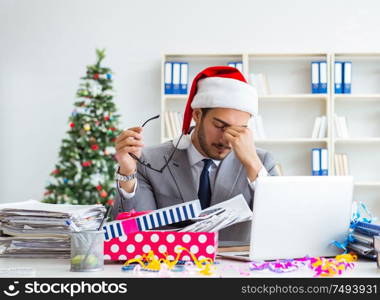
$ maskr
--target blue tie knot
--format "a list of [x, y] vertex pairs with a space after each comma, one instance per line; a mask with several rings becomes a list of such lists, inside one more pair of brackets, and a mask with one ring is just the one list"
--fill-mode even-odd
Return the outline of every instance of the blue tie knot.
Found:
[[202, 160], [204, 163], [204, 169], [208, 170], [212, 163], [213, 162], [212, 159], [204, 159]]

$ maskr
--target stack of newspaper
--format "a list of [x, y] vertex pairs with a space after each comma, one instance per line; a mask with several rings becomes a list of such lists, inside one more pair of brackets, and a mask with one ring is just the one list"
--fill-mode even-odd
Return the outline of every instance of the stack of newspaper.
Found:
[[52, 204], [44, 203], [34, 200], [29, 200], [23, 202], [0, 204], [0, 257], [12, 257], [65, 258], [70, 256], [70, 239], [69, 235], [72, 230], [67, 226], [66, 221], [69, 220], [73, 223], [81, 230], [93, 230], [98, 228], [105, 212], [105, 208], [101, 205], [82, 205]]

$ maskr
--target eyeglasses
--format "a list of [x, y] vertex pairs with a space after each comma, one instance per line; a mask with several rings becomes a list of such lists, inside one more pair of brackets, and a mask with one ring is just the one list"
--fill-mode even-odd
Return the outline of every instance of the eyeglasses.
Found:
[[[147, 162], [142, 160], [132, 153], [129, 153], [129, 155], [139, 163], [144, 166], [152, 170], [157, 172], [162, 173], [168, 165], [169, 163], [172, 159], [174, 155], [178, 148], [178, 146], [182, 138], [183, 134], [182, 132], [181, 135], [178, 140], [175, 146], [175, 148], [172, 152], [165, 164], [164, 166], [159, 169], [152, 167], [150, 163]], [[156, 116], [150, 118], [143, 123], [141, 127], [143, 127], [148, 123], [153, 120], [157, 119], [161, 116], [160, 115], [156, 115]]]

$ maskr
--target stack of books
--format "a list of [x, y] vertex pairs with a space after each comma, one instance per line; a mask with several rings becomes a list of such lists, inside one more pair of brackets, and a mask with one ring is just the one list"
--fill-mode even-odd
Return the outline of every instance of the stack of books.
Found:
[[183, 117], [182, 113], [173, 111], [166, 111], [164, 116], [165, 120], [166, 137], [169, 139], [173, 139], [181, 135], [183, 121]]
[[260, 139], [264, 139], [266, 138], [266, 134], [264, 129], [263, 120], [261, 115], [259, 115], [252, 117], [250, 120], [250, 126], [253, 132], [254, 136], [254, 138]]
[[312, 137], [314, 139], [321, 139], [326, 137], [327, 135], [327, 117], [325, 116], [320, 116], [322, 117], [317, 117], [315, 120], [313, 128]]
[[338, 138], [349, 138], [348, 129], [347, 124], [346, 117], [342, 116], [339, 116], [335, 114], [334, 116], [334, 120], [335, 136]]
[[380, 235], [380, 225], [372, 223], [364, 222], [356, 222], [354, 230], [352, 234], [353, 241], [348, 244], [347, 248], [357, 253], [361, 256], [375, 260], [377, 257], [377, 252], [374, 248], [374, 237]]
[[70, 221], [79, 230], [95, 230], [99, 227], [105, 212], [105, 208], [101, 205], [82, 205], [52, 204], [44, 203], [34, 200], [30, 200], [22, 202], [10, 203], [0, 205], [0, 257], [46, 258], [68, 258], [70, 255], [70, 234], [73, 230], [68, 226], [66, 221]]
[[258, 96], [264, 96], [269, 95], [272, 93], [271, 92], [266, 74], [260, 73], [252, 73], [250, 74], [249, 75], [249, 83], [256, 89]]
[[347, 176], [349, 175], [348, 158], [347, 154], [336, 153], [334, 156], [335, 175], [338, 176]]

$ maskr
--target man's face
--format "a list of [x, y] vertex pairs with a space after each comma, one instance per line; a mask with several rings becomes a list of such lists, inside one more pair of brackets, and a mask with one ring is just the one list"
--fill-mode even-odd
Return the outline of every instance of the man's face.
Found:
[[206, 156], [212, 159], [221, 160], [225, 158], [232, 150], [231, 146], [223, 137], [224, 130], [231, 126], [247, 127], [250, 117], [249, 113], [233, 109], [223, 108], [214, 108], [207, 111], [206, 115], [202, 114], [202, 110], [194, 110], [193, 117], [196, 123], [195, 132], [199, 146]]

